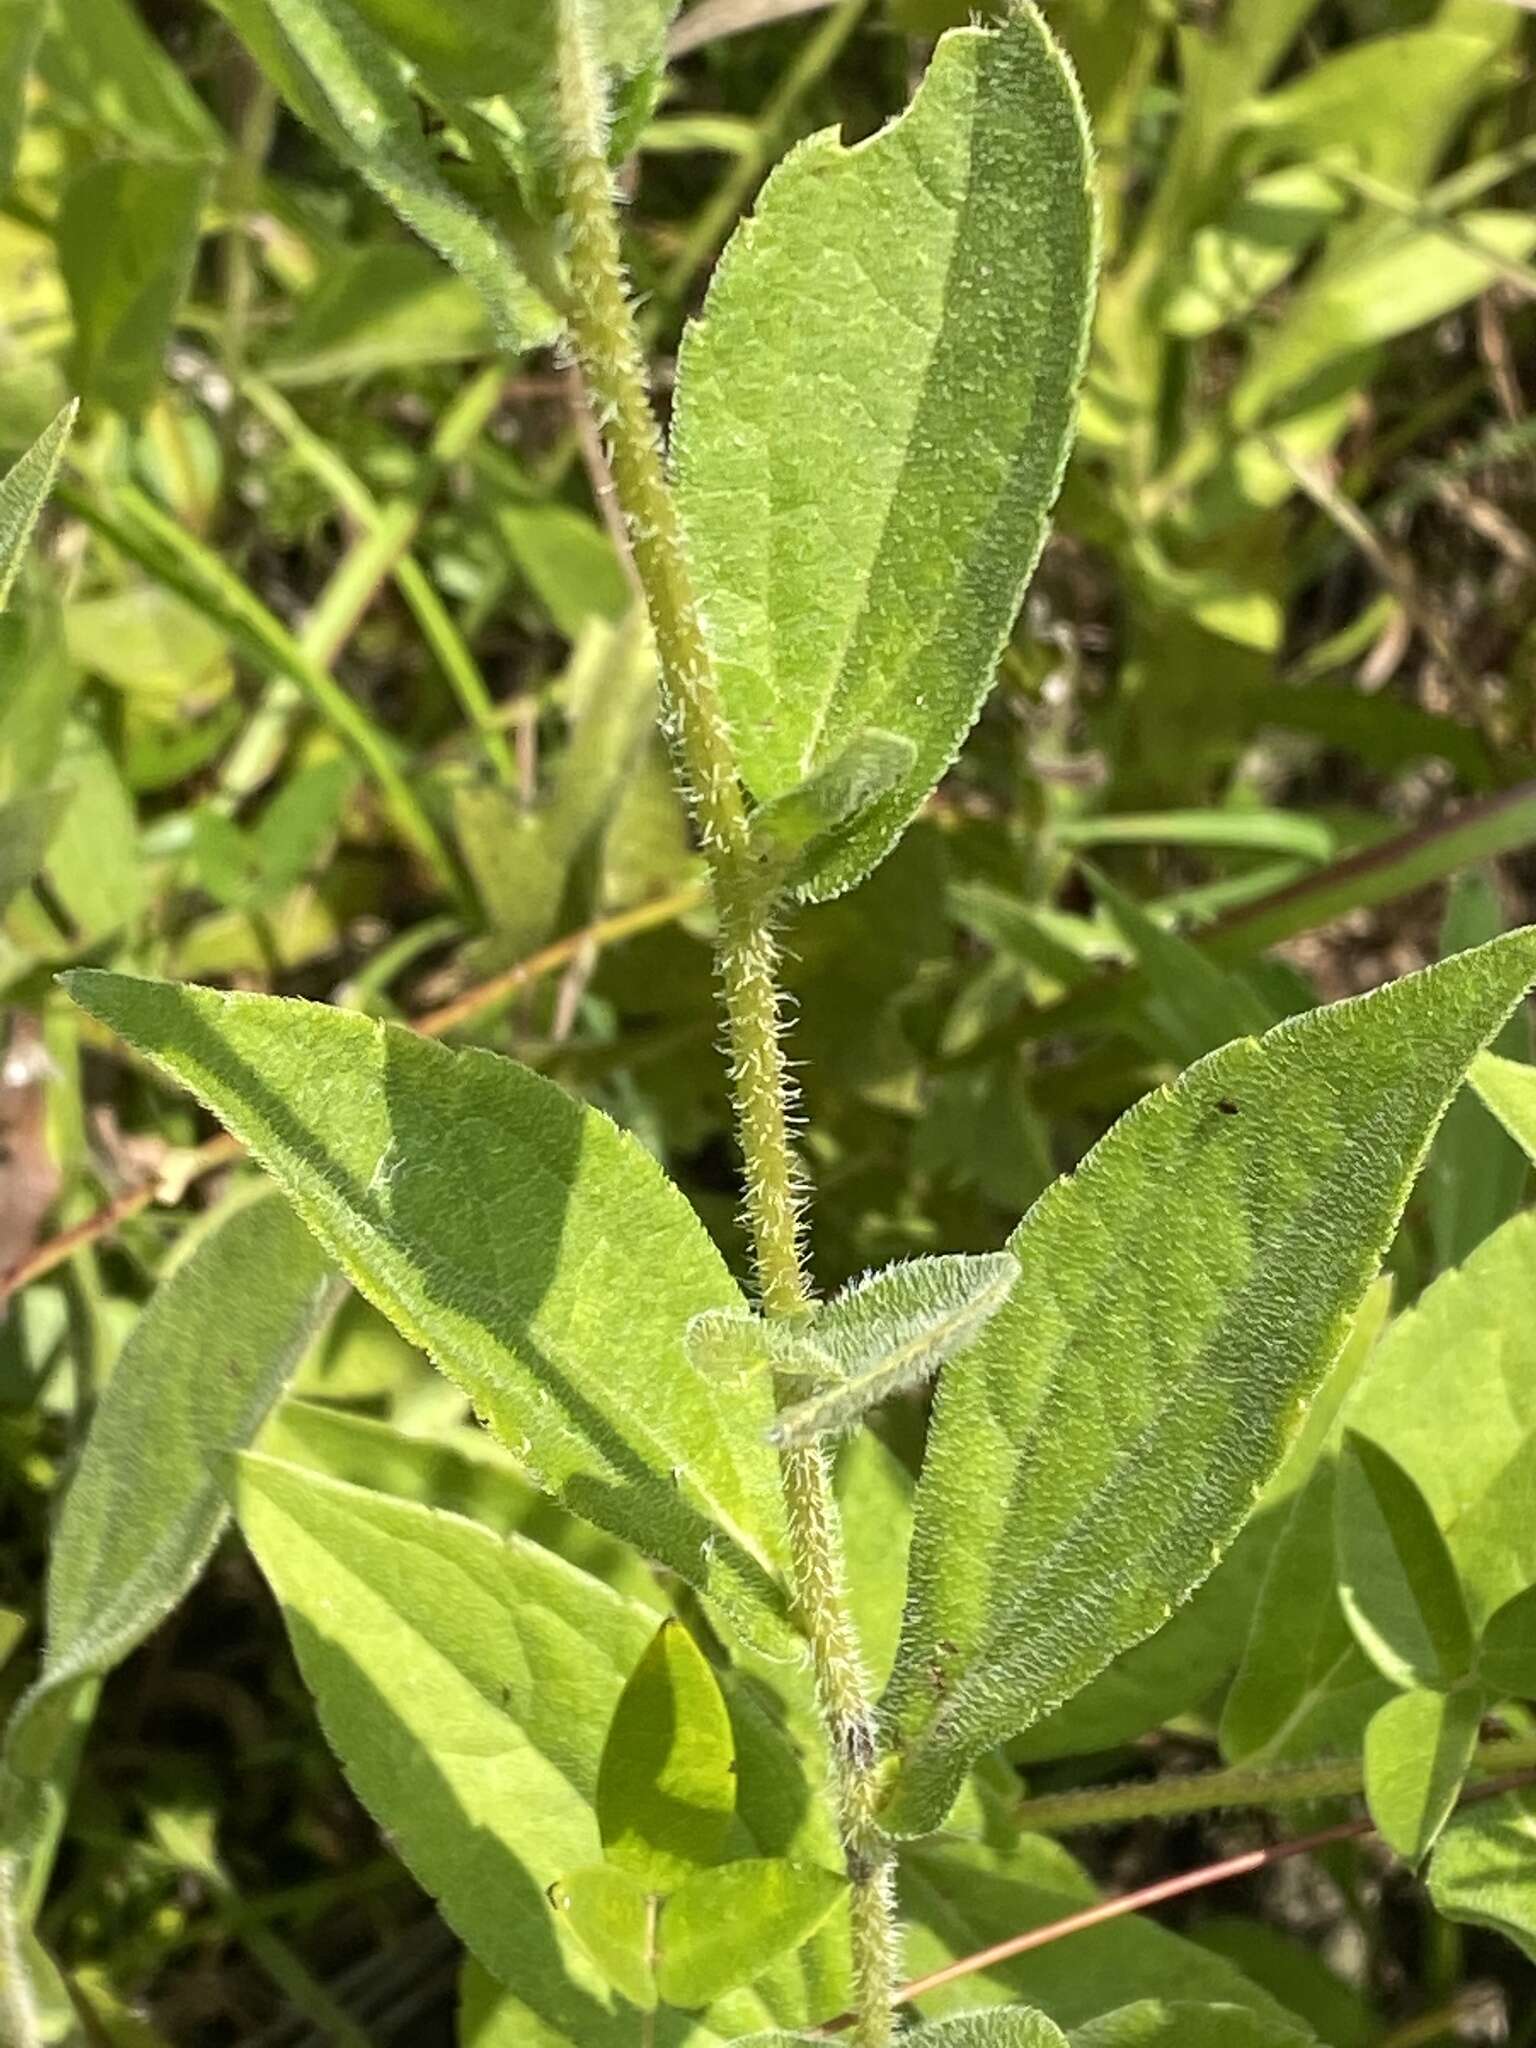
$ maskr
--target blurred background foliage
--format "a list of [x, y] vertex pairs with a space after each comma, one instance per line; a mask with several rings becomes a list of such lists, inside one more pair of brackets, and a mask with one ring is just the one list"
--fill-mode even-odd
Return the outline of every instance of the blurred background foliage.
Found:
[[[193, 0], [0, 0], [0, 454], [11, 460], [75, 391], [86, 403], [40, 549], [0, 626], [0, 801], [8, 801], [0, 959], [10, 1034], [0, 1084], [0, 1257], [13, 1295], [0, 1341], [0, 1705], [29, 1675], [51, 1510], [98, 1392], [165, 1263], [243, 1172], [203, 1121], [51, 992], [52, 973], [76, 961], [318, 997], [512, 1052], [604, 1106], [662, 1155], [733, 1256], [741, 1253], [702, 877], [654, 726], [654, 676], [572, 374], [554, 350], [498, 357], [477, 296], [281, 107], [218, 12]], [[859, 891], [798, 917], [787, 934], [821, 1284], [917, 1250], [994, 1248], [1034, 1196], [1138, 1097], [1214, 1045], [1530, 917], [1536, 841], [1536, 153], [1530, 16], [1500, 0], [1047, 0], [1081, 75], [1098, 136], [1107, 264], [1079, 440], [1052, 539], [981, 724], [917, 828]], [[340, 1781], [253, 1566], [229, 1545], [190, 1601], [108, 1685], [79, 1770], [41, 1928], [100, 2039], [130, 2045], [449, 2039], [453, 1945]], [[934, 33], [970, 12], [945, 0], [703, 0], [680, 17], [666, 92], [626, 168], [627, 232], [664, 410], [681, 329], [767, 167], [817, 127], [865, 136], [904, 103]], [[1536, 1975], [1509, 1946], [1437, 1918], [1381, 1856], [1355, 1848], [1185, 1910], [1184, 1933], [1276, 1993], [1334, 2045], [1536, 2038]], [[309, 1357], [272, 1427], [287, 1456], [538, 1533], [608, 1570], [604, 1546], [539, 1507], [418, 1356], [356, 1300]], [[1210, 1756], [1272, 1532], [1262, 1521], [1180, 1621], [1019, 1747], [1034, 1790]], [[1529, 1177], [1521, 1155], [1471, 1098], [1446, 1125], [1392, 1261], [1399, 1305], [1520, 1209]], [[1117, 1885], [1217, 1853], [1253, 1828], [1210, 1818], [1076, 1844]], [[426, 126], [445, 177], [494, 210], [483, 150], [429, 100]], [[1309, 1749], [1357, 1738], [1365, 1709], [1340, 1686]], [[888, 1427], [896, 1470], [922, 1420], [915, 1405]]]

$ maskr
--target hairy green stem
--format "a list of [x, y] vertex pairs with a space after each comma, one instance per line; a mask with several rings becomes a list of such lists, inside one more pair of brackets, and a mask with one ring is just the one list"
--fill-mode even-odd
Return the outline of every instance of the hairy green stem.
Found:
[[[562, 0], [558, 87], [570, 277], [568, 329], [606, 450], [657, 646], [670, 734], [711, 873], [718, 924], [717, 946], [750, 1228], [762, 1306], [767, 1315], [804, 1318], [812, 1303], [801, 1241], [801, 1186], [789, 1130], [792, 1085], [782, 1042], [773, 887], [753, 855], [747, 811], [651, 405], [645, 361], [624, 276], [605, 137], [605, 98], [581, 0]], [[882, 2048], [891, 2037], [896, 1945], [888, 1846], [879, 1827], [876, 1726], [846, 1594], [837, 1515], [826, 1458], [815, 1446], [784, 1449], [781, 1464], [799, 1621], [807, 1640], [836, 1774], [841, 1831], [853, 1893], [853, 1949], [859, 2015], [856, 2048]]]
[[[1016, 1822], [1027, 1830], [1055, 1834], [1081, 1829], [1116, 1826], [1150, 1818], [1168, 1818], [1234, 1808], [1269, 1808], [1360, 1795], [1364, 1785], [1363, 1761], [1358, 1756], [1299, 1764], [1253, 1765], [1174, 1775], [1142, 1783], [1120, 1783], [1025, 1799], [1015, 1811]], [[1536, 1738], [1508, 1738], [1482, 1742], [1474, 1756], [1472, 1776], [1495, 1775], [1536, 1767]]]

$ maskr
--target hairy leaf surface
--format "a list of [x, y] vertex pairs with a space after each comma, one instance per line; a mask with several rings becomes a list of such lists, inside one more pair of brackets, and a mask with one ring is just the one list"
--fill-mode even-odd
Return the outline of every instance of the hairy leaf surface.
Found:
[[83, 972], [68, 978], [74, 997], [202, 1097], [283, 1184], [300, 1213], [362, 1291], [461, 1386], [537, 1483], [575, 1513], [629, 1540], [723, 1602], [739, 1623], [781, 1649], [782, 1514], [774, 1456], [763, 1438], [773, 1415], [769, 1384], [712, 1382], [688, 1363], [682, 1336], [691, 1317], [709, 1308], [741, 1307], [741, 1296], [692, 1211], [637, 1141], [600, 1114], [516, 1063], [478, 1051], [453, 1052], [394, 1027], [319, 1006]]
[[911, 769], [812, 856], [798, 886], [813, 900], [837, 895], [881, 859], [951, 760], [975, 717], [1041, 548], [1067, 454], [1092, 298], [1095, 238], [1087, 130], [1074, 82], [1050, 35], [1031, 9], [997, 32], [960, 31], [943, 39], [911, 109], [883, 133], [851, 151], [827, 133], [799, 147], [777, 170], [717, 270], [703, 319], [682, 350], [673, 445], [681, 503], [743, 774], [760, 803], [785, 796], [871, 726], [913, 743]]
[[8, 601], [35, 527], [52, 489], [78, 410], [77, 401], [64, 408], [0, 481], [0, 612]]
[[956, 1370], [942, 1378], [918, 1500], [910, 1596], [901, 1651], [884, 1710], [902, 1759], [888, 1815], [900, 1832], [921, 1832], [940, 1823], [970, 1759], [1069, 1697], [1121, 1650], [1151, 1632], [1210, 1571], [1278, 1464], [1336, 1354], [1390, 1237], [1433, 1131], [1472, 1058], [1504, 1021], [1536, 970], [1536, 934], [1525, 931], [1213, 1055], [1132, 1111], [1070, 1177], [1049, 1190], [1010, 1241], [1023, 1273], [1010, 1299]]

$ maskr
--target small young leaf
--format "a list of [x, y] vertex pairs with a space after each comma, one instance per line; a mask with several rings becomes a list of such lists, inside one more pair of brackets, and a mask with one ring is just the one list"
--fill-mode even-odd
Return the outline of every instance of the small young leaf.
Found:
[[736, 1624], [782, 1652], [784, 1541], [775, 1459], [763, 1439], [772, 1414], [772, 1385], [711, 1380], [689, 1367], [682, 1336], [692, 1315], [742, 1305], [740, 1294], [687, 1202], [633, 1137], [527, 1068], [480, 1051], [452, 1052], [395, 1027], [311, 1004], [81, 972], [67, 979], [74, 997], [209, 1102], [283, 1184], [303, 1217], [362, 1291], [463, 1388], [535, 1482], [577, 1514], [628, 1540], [722, 1602]]
[[278, 1195], [264, 1194], [219, 1219], [155, 1292], [130, 1336], [100, 1399], [55, 1535], [48, 1580], [48, 1639], [42, 1674], [15, 1710], [7, 1735], [7, 1753], [30, 1768], [44, 1770], [67, 1695], [84, 1678], [103, 1675], [122, 1661], [178, 1603], [202, 1569], [228, 1519], [227, 1503], [211, 1464], [219, 1455], [248, 1446], [342, 1290], [317, 1244]]
[[642, 2011], [652, 2011], [657, 2003], [657, 1979], [649, 1957], [652, 1903], [643, 1884], [626, 1869], [604, 1862], [559, 1878], [548, 1890], [551, 1907], [616, 1990]]
[[52, 488], [78, 411], [78, 401], [72, 401], [0, 480], [0, 613], [6, 607], [34, 530]]
[[1468, 1808], [1450, 1820], [1431, 1860], [1428, 1876], [1429, 1893], [1436, 1909], [1450, 1919], [1496, 1930], [1514, 1943], [1536, 1963], [1536, 1888], [1531, 1881], [1536, 1859], [1536, 1790], [1526, 1790]]
[[748, 787], [762, 805], [797, 789], [872, 726], [909, 740], [914, 766], [809, 858], [799, 892], [818, 900], [846, 890], [883, 857], [956, 753], [979, 708], [1039, 553], [1066, 459], [1092, 301], [1095, 237], [1088, 134], [1075, 83], [1039, 15], [1022, 8], [997, 32], [960, 31], [943, 39], [911, 108], [884, 133], [850, 151], [829, 133], [803, 144], [778, 167], [716, 270], [702, 322], [688, 335], [680, 359], [674, 441], [679, 492], [726, 706]]
[[153, 396], [162, 378], [165, 351], [190, 278], [211, 170], [205, 162], [139, 162], [111, 156], [78, 171], [65, 190], [56, 231], [60, 266], [69, 291], [74, 328], [70, 365], [72, 381], [81, 394], [136, 419]]
[[1536, 1700], [1536, 1584], [1510, 1599], [1491, 1616], [1483, 1632], [1477, 1655], [1477, 1675], [1494, 1692], [1525, 1700]]
[[610, 1861], [633, 1873], [650, 1893], [667, 1893], [719, 1854], [736, 1804], [735, 1751], [730, 1718], [711, 1667], [681, 1623], [669, 1618], [658, 1630], [623, 1691], [605, 1742], [597, 1788], [597, 1813], [605, 1851]]
[[682, 2008], [701, 2008], [760, 1975], [776, 1958], [804, 1944], [829, 1916], [846, 1890], [846, 1879], [831, 1871], [775, 1858], [744, 1860], [694, 1872], [664, 1903], [659, 1921], [656, 1978], [663, 2001]]
[[769, 1435], [778, 1443], [797, 1444], [856, 1429], [866, 1413], [883, 1400], [926, 1383], [945, 1361], [964, 1352], [1002, 1306], [1019, 1275], [1018, 1263], [1011, 1253], [917, 1259], [888, 1267], [851, 1286], [822, 1309], [813, 1325], [815, 1345], [830, 1356], [838, 1378], [780, 1414]]
[[347, 0], [214, 0], [293, 110], [409, 226], [442, 255], [482, 295], [502, 346], [511, 353], [555, 338], [560, 322], [524, 276], [509, 244], [440, 176], [392, 54]]
[[1484, 1700], [1481, 1691], [1470, 1687], [1447, 1693], [1419, 1689], [1400, 1694], [1378, 1710], [1367, 1728], [1364, 1747], [1365, 1795], [1370, 1814], [1384, 1840], [1406, 1861], [1416, 1867], [1431, 1850], [1453, 1809], [1475, 1752]]
[[1399, 1686], [1446, 1690], [1467, 1675], [1473, 1658], [1472, 1628], [1454, 1562], [1431, 1509], [1411, 1476], [1373, 1440], [1352, 1430], [1346, 1432], [1335, 1507], [1340, 1596], [1357, 1641], [1383, 1674]]
[[1022, 1279], [961, 1365], [941, 1379], [918, 1496], [911, 1593], [885, 1716], [904, 1754], [886, 1820], [904, 1834], [938, 1826], [970, 1758], [1036, 1720], [1154, 1628], [1207, 1574], [1250, 1512], [1337, 1353], [1394, 1228], [1425, 1147], [1471, 1059], [1505, 1019], [1536, 973], [1536, 933], [1525, 932], [1449, 960], [1372, 995], [1293, 1019], [1258, 1041], [1229, 1045], [1135, 1108], [1075, 1171], [1044, 1195], [1011, 1240]]
[[760, 806], [751, 817], [753, 848], [759, 860], [783, 872], [789, 886], [797, 885], [801, 871], [814, 862], [821, 841], [841, 827], [855, 823], [875, 800], [887, 794], [915, 767], [917, 749], [910, 740], [870, 728], [855, 734], [841, 752], [798, 786]]
[[1536, 1162], [1536, 1066], [1487, 1051], [1474, 1062], [1469, 1076], [1472, 1086], [1485, 1105], [1531, 1158]]
[[1257, 2014], [1236, 2006], [1192, 2004], [1180, 2001], [1145, 2000], [1103, 2016], [1074, 2031], [1070, 2037], [1071, 2048], [1304, 2048], [1315, 2039], [1303, 2023]]

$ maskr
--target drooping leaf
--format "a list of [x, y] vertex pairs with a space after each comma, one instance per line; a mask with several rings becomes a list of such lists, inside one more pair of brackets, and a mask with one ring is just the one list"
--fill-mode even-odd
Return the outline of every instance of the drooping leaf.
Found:
[[250, 1443], [339, 1294], [339, 1284], [318, 1246], [280, 1197], [266, 1193], [219, 1220], [157, 1289], [128, 1339], [100, 1401], [54, 1537], [48, 1579], [46, 1652], [40, 1678], [16, 1708], [6, 1738], [7, 1755], [19, 1768], [46, 1769], [73, 1690], [118, 1665], [180, 1601], [201, 1570], [229, 1516], [213, 1460]]
[[1070, 2048], [1302, 2048], [1315, 2037], [1302, 2025], [1258, 2015], [1238, 2007], [1145, 2000], [1104, 2016], [1073, 2032]]
[[565, 1928], [545, 1893], [558, 1878], [598, 1862], [601, 1850], [594, 1809], [600, 1753], [626, 1675], [653, 1636], [654, 1616], [528, 1540], [246, 1454], [235, 1483], [239, 1524], [282, 1605], [300, 1667], [328, 1736], [356, 1790], [467, 1946], [555, 2036], [601, 2048], [634, 2041], [634, 2013], [621, 2020], [606, 1982]]
[[903, 1833], [938, 1825], [970, 1759], [1072, 1695], [1119, 1651], [1151, 1632], [1206, 1575], [1249, 1513], [1338, 1351], [1389, 1238], [1432, 1133], [1469, 1062], [1520, 999], [1536, 965], [1536, 936], [1525, 932], [1440, 964], [1372, 995], [1288, 1021], [1259, 1041], [1228, 1046], [1130, 1113], [1075, 1172], [1045, 1195], [1011, 1240], [1023, 1277], [962, 1364], [941, 1382], [919, 1494], [904, 1642], [884, 1710], [902, 1758], [887, 1817]]
[[1472, 1628], [1454, 1562], [1428, 1503], [1410, 1475], [1371, 1439], [1352, 1431], [1346, 1435], [1335, 1506], [1340, 1596], [1357, 1640], [1383, 1674], [1399, 1686], [1447, 1689], [1466, 1676], [1472, 1663]]
[[799, 882], [802, 895], [819, 900], [849, 887], [883, 857], [954, 755], [976, 715], [1040, 550], [1065, 461], [1092, 297], [1095, 239], [1087, 131], [1074, 83], [1049, 33], [1031, 8], [994, 33], [960, 31], [944, 39], [911, 109], [882, 135], [848, 152], [829, 134], [804, 144], [778, 168], [716, 272], [704, 317], [682, 349], [674, 439], [679, 494], [745, 781], [761, 804], [795, 790], [870, 726], [912, 742], [913, 768], [823, 846]]
[[1420, 1689], [1401, 1693], [1378, 1711], [1367, 1728], [1364, 1748], [1365, 1794], [1370, 1814], [1385, 1841], [1405, 1860], [1416, 1867], [1429, 1852], [1452, 1812], [1476, 1749], [1484, 1696], [1473, 1686], [1447, 1693]]
[[1477, 1674], [1483, 1683], [1496, 1692], [1523, 1699], [1536, 1699], [1536, 1584], [1511, 1598], [1491, 1616], [1483, 1632], [1477, 1655]]
[[830, 1915], [847, 1889], [841, 1875], [809, 1865], [764, 1858], [727, 1863], [693, 1872], [665, 1902], [659, 1919], [656, 1979], [661, 1996], [669, 2004], [683, 2008], [701, 2008], [760, 1975], [779, 1955], [802, 1945]]
[[774, 1456], [763, 1439], [772, 1415], [771, 1386], [708, 1380], [689, 1363], [682, 1338], [690, 1318], [708, 1308], [741, 1307], [741, 1296], [687, 1204], [634, 1139], [530, 1070], [479, 1051], [451, 1052], [395, 1027], [312, 1005], [80, 972], [66, 982], [76, 999], [205, 1099], [274, 1175], [355, 1284], [462, 1387], [537, 1484], [577, 1514], [630, 1541], [724, 1603], [737, 1622], [782, 1650], [782, 1515]]
[[555, 1913], [615, 1989], [641, 2011], [652, 2012], [657, 2002], [657, 1980], [649, 1955], [653, 1906], [645, 1886], [629, 1870], [604, 1862], [567, 1875], [550, 1887], [549, 1898]]
[[443, 180], [426, 143], [416, 109], [388, 49], [347, 0], [215, 0], [288, 104], [373, 191], [482, 295], [502, 346], [511, 353], [552, 339], [560, 324], [525, 276], [507, 240]]
[[142, 161], [112, 156], [78, 171], [65, 191], [56, 232], [60, 266], [69, 291], [74, 327], [70, 377], [81, 394], [135, 419], [154, 394], [162, 376], [165, 351], [190, 278], [210, 171], [204, 162]]
[[712, 1863], [720, 1852], [736, 1803], [735, 1752], [730, 1719], [713, 1671], [682, 1623], [669, 1618], [656, 1633], [625, 1687], [607, 1735], [597, 1787], [597, 1815], [607, 1859], [639, 1878], [648, 1893], [670, 1892], [696, 1870]]
[[78, 402], [73, 402], [58, 415], [40, 437], [0, 480], [0, 612], [5, 609], [40, 515], [53, 486], [78, 409]]
[[946, 1361], [964, 1354], [1004, 1303], [1020, 1272], [1016, 1260], [1008, 1252], [986, 1255], [957, 1255], [905, 1261], [867, 1276], [827, 1303], [817, 1316], [812, 1333], [817, 1348], [831, 1357], [837, 1380], [780, 1413], [770, 1433], [776, 1443], [797, 1444], [855, 1429], [869, 1410], [887, 1398], [925, 1384]]
[[1448, 1918], [1497, 1931], [1515, 1943], [1536, 1962], [1536, 1887], [1531, 1882], [1536, 1855], [1536, 1791], [1524, 1790], [1472, 1807], [1451, 1818], [1429, 1865], [1428, 1882], [1433, 1905]]
[[1536, 1066], [1488, 1051], [1475, 1060], [1469, 1076], [1472, 1086], [1483, 1102], [1532, 1160], [1536, 1162]]
[[1348, 1424], [1380, 1446], [1412, 1476], [1445, 1536], [1476, 1628], [1481, 1628], [1496, 1609], [1536, 1580], [1536, 1525], [1529, 1509], [1536, 1485], [1536, 1212], [1526, 1211], [1501, 1227], [1459, 1268], [1441, 1276], [1388, 1328], [1346, 1411]]

